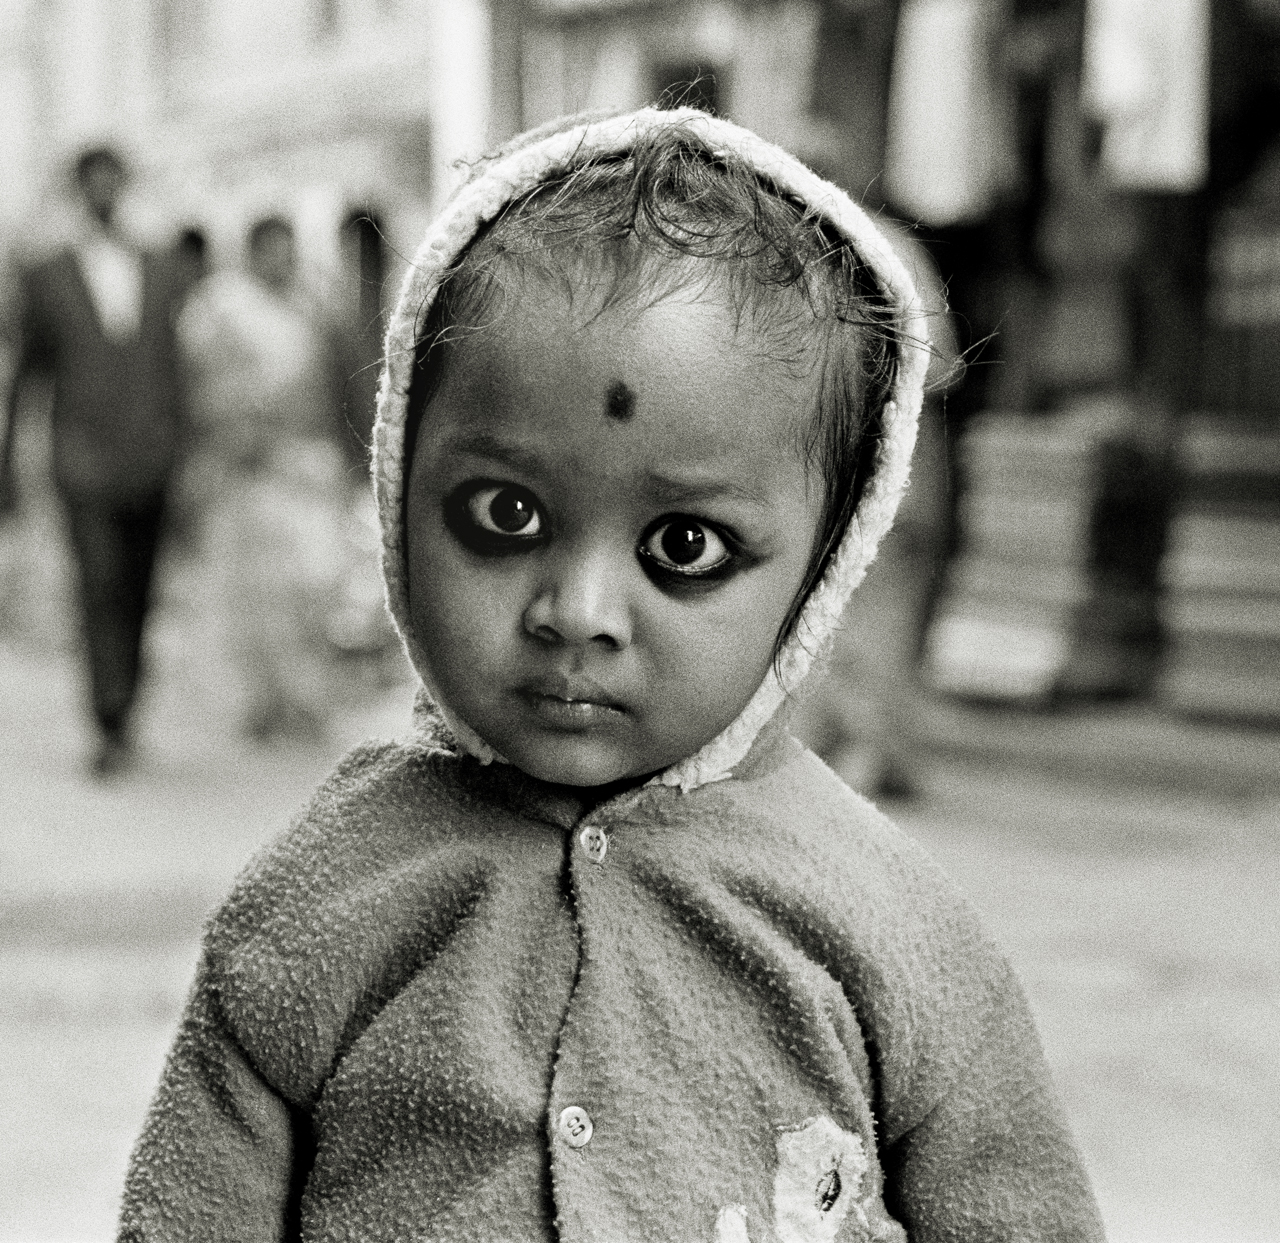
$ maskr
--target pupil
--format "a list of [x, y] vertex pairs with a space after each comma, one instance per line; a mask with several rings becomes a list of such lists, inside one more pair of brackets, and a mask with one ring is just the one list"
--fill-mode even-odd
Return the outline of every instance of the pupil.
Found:
[[693, 563], [702, 555], [706, 545], [706, 534], [698, 527], [690, 523], [678, 524], [673, 523], [667, 528], [662, 537], [661, 544], [664, 554], [676, 565], [687, 565]]
[[527, 526], [532, 516], [532, 509], [525, 499], [514, 491], [506, 490], [497, 494], [490, 503], [489, 514], [495, 525], [505, 532], [517, 532]]

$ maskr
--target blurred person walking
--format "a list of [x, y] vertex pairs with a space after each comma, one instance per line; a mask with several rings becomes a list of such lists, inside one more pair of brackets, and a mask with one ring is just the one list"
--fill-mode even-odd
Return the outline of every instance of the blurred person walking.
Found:
[[[10, 461], [21, 385], [33, 372], [49, 373], [53, 384], [52, 427], [54, 480], [66, 514], [71, 548], [77, 568], [93, 713], [100, 737], [91, 767], [101, 777], [121, 771], [131, 760], [130, 716], [140, 680], [143, 638], [155, 559], [164, 519], [168, 488], [179, 456], [181, 424], [173, 317], [182, 289], [169, 255], [141, 250], [117, 228], [116, 208], [129, 176], [123, 156], [110, 147], [86, 150], [74, 164], [74, 179], [86, 210], [83, 233], [75, 243], [28, 270], [21, 278], [21, 331], [0, 461]], [[0, 515], [14, 508], [12, 473], [0, 474]]]
[[222, 625], [221, 646], [243, 685], [246, 733], [258, 740], [322, 737], [332, 699], [332, 648], [325, 626], [342, 582], [347, 464], [341, 442], [342, 350], [334, 328], [317, 304], [299, 287], [294, 231], [287, 219], [272, 215], [258, 221], [247, 236], [246, 270], [217, 272], [197, 286], [178, 321], [195, 442], [183, 485], [199, 523], [212, 604]]

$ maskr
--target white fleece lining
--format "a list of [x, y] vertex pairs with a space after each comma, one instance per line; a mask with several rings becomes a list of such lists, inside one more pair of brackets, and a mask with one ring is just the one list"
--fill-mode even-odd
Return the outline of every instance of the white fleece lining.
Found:
[[794, 632], [777, 661], [738, 718], [700, 750], [662, 772], [653, 781], [687, 790], [730, 777], [761, 729], [829, 647], [850, 594], [861, 581], [891, 523], [906, 485], [929, 357], [925, 316], [905, 268], [870, 218], [842, 192], [778, 148], [745, 129], [693, 109], [647, 110], [591, 121], [540, 138], [537, 130], [489, 163], [455, 193], [428, 231], [407, 274], [388, 331], [373, 449], [373, 470], [382, 531], [382, 565], [389, 607], [411, 661], [429, 695], [425, 716], [434, 708], [460, 746], [485, 764], [502, 759], [439, 698], [427, 653], [412, 628], [401, 522], [407, 477], [404, 451], [409, 392], [420, 329], [443, 275], [480, 229], [515, 197], [591, 155], [623, 152], [652, 129], [679, 125], [699, 133], [714, 150], [732, 152], [779, 189], [812, 206], [851, 243], [877, 279], [900, 327], [897, 367], [872, 474], [852, 521], [824, 576], [804, 606]]

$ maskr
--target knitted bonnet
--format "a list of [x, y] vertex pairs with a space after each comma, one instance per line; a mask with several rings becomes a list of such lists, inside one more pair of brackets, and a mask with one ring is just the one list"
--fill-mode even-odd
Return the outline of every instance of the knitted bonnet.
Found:
[[713, 151], [732, 153], [756, 171], [762, 182], [810, 206], [851, 245], [870, 270], [892, 312], [897, 359], [872, 468], [854, 516], [823, 577], [805, 603], [789, 640], [740, 716], [700, 750], [659, 774], [654, 781], [688, 790], [732, 775], [757, 735], [830, 644], [848, 598], [863, 577], [889, 527], [906, 486], [928, 358], [924, 317], [911, 281], [896, 254], [862, 209], [787, 153], [741, 127], [690, 108], [666, 110], [648, 108], [633, 113], [542, 128], [518, 139], [478, 169], [455, 193], [430, 228], [409, 269], [389, 327], [374, 442], [373, 467], [382, 534], [382, 563], [389, 607], [423, 688], [416, 710], [418, 727], [441, 744], [460, 748], [486, 763], [502, 760], [437, 694], [429, 657], [430, 643], [413, 631], [402, 525], [409, 466], [404, 457], [411, 381], [417, 353], [417, 334], [442, 280], [479, 231], [510, 202], [544, 181], [601, 156], [623, 154], [652, 129], [678, 125], [699, 135]]

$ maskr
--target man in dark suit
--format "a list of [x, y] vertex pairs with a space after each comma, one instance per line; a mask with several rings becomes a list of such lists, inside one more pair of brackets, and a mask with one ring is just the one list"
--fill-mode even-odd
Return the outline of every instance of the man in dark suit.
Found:
[[22, 344], [6, 428], [11, 439], [19, 385], [25, 373], [46, 370], [53, 380], [52, 434], [55, 483], [66, 512], [70, 544], [77, 564], [94, 715], [101, 735], [93, 769], [102, 776], [121, 770], [130, 758], [128, 719], [139, 681], [142, 636], [167, 490], [180, 449], [180, 405], [173, 321], [184, 284], [169, 257], [139, 250], [116, 231], [114, 210], [128, 175], [123, 159], [110, 148], [95, 148], [80, 155], [74, 175], [89, 214], [83, 239], [25, 273]]

